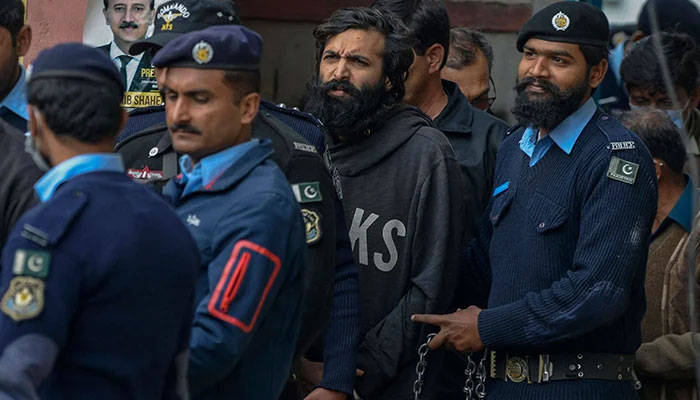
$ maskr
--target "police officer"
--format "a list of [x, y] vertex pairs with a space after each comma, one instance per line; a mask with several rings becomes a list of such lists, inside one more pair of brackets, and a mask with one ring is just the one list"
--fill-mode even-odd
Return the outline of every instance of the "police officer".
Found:
[[[274, 150], [272, 158], [286, 176], [301, 207], [305, 224], [308, 249], [308, 267], [305, 281], [300, 331], [297, 353], [301, 354], [308, 350], [307, 356], [314, 361], [325, 360], [325, 372], [322, 382], [312, 382], [310, 386], [320, 385], [325, 390], [352, 395], [356, 366], [355, 356], [360, 335], [358, 274], [353, 259], [342, 209], [330, 176], [320, 155], [324, 149], [321, 124], [309, 114], [261, 100], [260, 111], [253, 122], [252, 137], [270, 139]], [[117, 144], [116, 149], [124, 158], [129, 175], [138, 181], [162, 187], [179, 172], [178, 155], [174, 149], [161, 110], [131, 112], [129, 122], [134, 125], [121, 135], [126, 138]], [[163, 3], [157, 8], [154, 35], [131, 46], [131, 53], [149, 52], [155, 53], [175, 37], [209, 26], [239, 24], [238, 20], [230, 1], [185, 0]], [[313, 341], [319, 338], [326, 323], [328, 327], [324, 343], [317, 343], [309, 349]], [[188, 17], [167, 17], [171, 9]], [[131, 133], [137, 128], [142, 128], [138, 133]], [[170, 22], [167, 26], [166, 16]]]
[[0, 398], [127, 398], [138, 399], [173, 398], [185, 382], [176, 380], [184, 375], [198, 254], [195, 244], [187, 230], [162, 199], [124, 175], [121, 158], [111, 152], [117, 134], [127, 118], [119, 106], [124, 85], [118, 70], [107, 56], [81, 44], [63, 44], [41, 52], [33, 64], [33, 73], [28, 83], [30, 141], [35, 160], [44, 168], [52, 167], [34, 186], [41, 203], [20, 219], [3, 249], [0, 282]]
[[270, 159], [272, 148], [268, 140], [251, 139], [252, 124], [258, 112], [262, 39], [257, 33], [237, 25], [217, 26], [183, 35], [169, 42], [154, 58], [154, 65], [162, 70], [162, 90], [166, 105], [166, 119], [174, 150], [185, 155], [180, 158], [181, 175], [169, 182], [164, 191], [182, 220], [186, 222], [200, 249], [201, 267], [197, 284], [196, 307], [190, 343], [189, 385], [192, 398], [274, 399], [279, 395], [291, 366], [300, 322], [299, 314], [307, 250], [299, 203], [280, 170]]
[[430, 347], [448, 346], [462, 352], [488, 349], [484, 366], [489, 375], [486, 387], [489, 399], [636, 399], [632, 366], [636, 349], [640, 346], [640, 323], [645, 310], [644, 277], [649, 237], [656, 207], [657, 187], [652, 159], [642, 141], [596, 107], [590, 95], [602, 80], [607, 68], [608, 21], [602, 11], [586, 3], [564, 1], [543, 8], [525, 24], [517, 39], [517, 48], [524, 53], [518, 68], [517, 97], [514, 112], [521, 126], [513, 130], [499, 149], [492, 197], [476, 241], [465, 251], [462, 290], [488, 295], [488, 308], [472, 306], [444, 316], [415, 315], [413, 321], [434, 324], [441, 328]]

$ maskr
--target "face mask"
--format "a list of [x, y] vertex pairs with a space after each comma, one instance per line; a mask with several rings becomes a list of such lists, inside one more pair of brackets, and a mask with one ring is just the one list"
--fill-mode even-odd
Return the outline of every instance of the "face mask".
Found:
[[25, 151], [30, 154], [34, 162], [37, 166], [42, 172], [48, 172], [51, 168], [50, 164], [47, 161], [41, 154], [36, 146], [34, 139], [30, 133], [31, 132], [25, 132]]
[[[684, 125], [683, 116], [682, 117], [683, 110], [688, 106], [688, 101], [685, 106], [680, 109], [673, 109], [669, 110], [663, 109], [657, 109], [663, 112], [668, 115], [668, 116], [679, 129], [683, 129]], [[637, 106], [630, 103], [629, 106], [632, 111], [638, 110], [646, 108], [644, 107]]]

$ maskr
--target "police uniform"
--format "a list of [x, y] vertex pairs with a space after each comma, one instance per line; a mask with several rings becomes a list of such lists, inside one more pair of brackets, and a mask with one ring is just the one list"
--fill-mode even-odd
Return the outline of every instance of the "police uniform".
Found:
[[[499, 148], [491, 200], [477, 239], [466, 251], [464, 264], [469, 270], [467, 285], [477, 292], [487, 287], [488, 305], [478, 316], [479, 336], [487, 349], [488, 399], [636, 399], [632, 366], [635, 352], [640, 343], [640, 323], [645, 310], [644, 279], [649, 239], [657, 202], [655, 172], [650, 154], [639, 138], [597, 108], [591, 98], [538, 141], [536, 127], [515, 128]], [[517, 41], [519, 50], [529, 38], [604, 46], [607, 40], [607, 21], [601, 11], [587, 4], [574, 2], [559, 2], [544, 8], [525, 25]]]
[[[202, 158], [194, 169], [190, 155], [183, 155], [180, 160], [181, 174], [167, 184], [164, 193], [175, 207], [182, 220], [186, 222], [200, 249], [201, 265], [196, 294], [196, 307], [190, 343], [189, 385], [192, 398], [274, 399], [281, 391], [292, 363], [300, 321], [299, 316], [307, 254], [304, 226], [298, 201], [281, 171], [270, 159], [272, 149], [268, 140], [253, 139]], [[241, 26], [217, 26], [183, 35], [169, 42], [154, 58], [154, 65], [159, 68], [210, 68], [230, 70], [258, 68], [263, 39], [256, 33]], [[321, 195], [320, 189], [310, 183], [309, 187], [318, 191], [300, 189], [311, 201]]]
[[[164, 200], [124, 176], [122, 160], [115, 154], [81, 154], [56, 165], [37, 182], [35, 188], [41, 203], [18, 221], [3, 250], [0, 288], [0, 398], [91, 399], [139, 399], [172, 398], [176, 396], [178, 370], [184, 371], [198, 258], [197, 248], [188, 231]], [[111, 60], [95, 50], [79, 44], [64, 44], [40, 53], [34, 64], [34, 71], [29, 85], [44, 78], [86, 79], [100, 85], [124, 85]]]

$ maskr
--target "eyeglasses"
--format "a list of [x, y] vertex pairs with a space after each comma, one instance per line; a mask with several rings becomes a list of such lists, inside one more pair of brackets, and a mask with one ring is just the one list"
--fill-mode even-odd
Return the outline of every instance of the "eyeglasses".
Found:
[[489, 77], [489, 82], [490, 84], [488, 92], [483, 93], [482, 95], [476, 98], [471, 101], [471, 105], [478, 109], [482, 110], [486, 110], [492, 106], [496, 99], [496, 88], [494, 83], [491, 77]]

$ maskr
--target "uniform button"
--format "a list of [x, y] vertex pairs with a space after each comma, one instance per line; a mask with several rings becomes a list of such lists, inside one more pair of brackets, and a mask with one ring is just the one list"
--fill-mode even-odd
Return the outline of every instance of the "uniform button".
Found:
[[157, 147], [152, 147], [154, 148], [150, 149], [149, 154], [150, 157], [153, 157], [158, 154], [159, 150]]
[[541, 223], [537, 226], [541, 229], [542, 229], [546, 226], [545, 222], [539, 222]]
[[602, 370], [603, 369], [603, 365], [602, 364], [598, 364], [597, 367], [598, 370]]
[[607, 120], [610, 118], [606, 115], [604, 115], [600, 118], [603, 120]]

